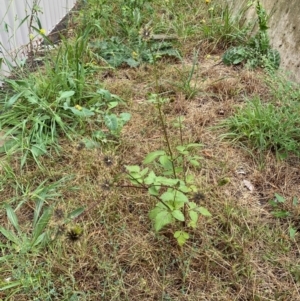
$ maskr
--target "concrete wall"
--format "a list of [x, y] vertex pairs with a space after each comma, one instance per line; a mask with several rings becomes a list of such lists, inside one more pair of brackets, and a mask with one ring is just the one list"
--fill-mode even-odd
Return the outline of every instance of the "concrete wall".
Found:
[[[282, 0], [260, 0], [261, 4], [269, 16], [269, 29], [268, 33], [270, 38], [272, 47], [278, 50], [281, 56], [281, 68], [288, 72], [289, 78], [299, 83], [300, 83], [300, 0], [294, 0], [290, 1]], [[230, 4], [235, 14], [239, 14], [242, 9], [246, 7], [250, 0], [227, 0]], [[245, 19], [249, 21], [253, 21], [257, 19], [255, 9], [256, 1], [251, 1], [255, 3], [246, 11]]]

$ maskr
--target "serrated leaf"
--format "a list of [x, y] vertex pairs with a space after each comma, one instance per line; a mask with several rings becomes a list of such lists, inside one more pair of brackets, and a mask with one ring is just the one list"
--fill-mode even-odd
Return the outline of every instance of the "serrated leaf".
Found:
[[195, 223], [199, 220], [198, 219], [199, 216], [197, 212], [191, 210], [190, 212], [189, 210], [189, 215], [192, 221], [196, 222]]
[[188, 200], [187, 196], [183, 193], [179, 191], [176, 191], [175, 198], [174, 200], [177, 202], [182, 202], [187, 203], [188, 201]]
[[154, 221], [158, 213], [159, 213], [166, 210], [166, 208], [161, 208], [160, 206], [156, 205], [154, 209], [152, 209], [149, 213], [149, 218]]
[[197, 223], [194, 221], [190, 220], [188, 224], [188, 226], [194, 229], [197, 228]]
[[171, 170], [173, 169], [173, 165], [171, 160], [170, 160], [169, 156], [165, 155], [161, 156], [160, 155], [159, 161], [162, 166], [165, 170]]
[[144, 182], [146, 185], [150, 185], [155, 183], [156, 177], [155, 173], [152, 171], [150, 171], [148, 175], [144, 180]]
[[189, 239], [189, 234], [183, 231], [177, 231], [174, 233], [174, 237], [176, 238], [179, 245], [182, 246], [184, 245], [187, 239]]
[[175, 197], [175, 191], [170, 189], [169, 190], [163, 193], [160, 197], [160, 199], [164, 201], [165, 202], [169, 201], [173, 201]]
[[155, 186], [150, 186], [148, 189], [148, 193], [153, 196], [158, 196], [159, 194], [159, 189], [157, 189], [161, 187], [158, 187], [158, 188]]
[[178, 184], [179, 182], [179, 180], [178, 179], [174, 179], [158, 176], [156, 179], [156, 183], [159, 184], [165, 185], [168, 186], [174, 186]]
[[189, 204], [188, 204], [190, 209], [193, 209], [197, 207], [197, 204], [194, 202], [189, 202]]
[[190, 192], [190, 188], [186, 186], [186, 184], [182, 181], [180, 181], [180, 184], [178, 190], [181, 192], [186, 193]]
[[148, 173], [149, 169], [147, 166], [145, 169], [144, 167], [143, 171], [142, 169], [140, 173], [140, 177], [143, 177]]
[[139, 173], [140, 171], [140, 166], [136, 165], [132, 165], [130, 166], [125, 166], [128, 171], [131, 172], [135, 172]]
[[176, 219], [180, 221], [184, 221], [185, 219], [184, 214], [179, 210], [175, 210], [173, 211], [172, 212], [172, 216]]
[[174, 206], [175, 209], [179, 209], [183, 207], [184, 207], [185, 202], [181, 202], [175, 201], [177, 202], [173, 202]]
[[147, 155], [143, 161], [143, 164], [147, 164], [152, 162], [153, 161], [158, 157], [162, 155], [165, 155], [165, 151], [161, 150], [157, 150], [157, 151], [152, 152]]
[[207, 216], [208, 217], [212, 216], [210, 212], [204, 207], [201, 206], [197, 208], [197, 211], [200, 211], [198, 212], [204, 216]]
[[168, 211], [166, 210], [161, 212], [156, 215], [155, 220], [154, 227], [157, 232], [163, 228], [165, 226], [172, 223], [173, 222], [173, 218], [171, 213]]

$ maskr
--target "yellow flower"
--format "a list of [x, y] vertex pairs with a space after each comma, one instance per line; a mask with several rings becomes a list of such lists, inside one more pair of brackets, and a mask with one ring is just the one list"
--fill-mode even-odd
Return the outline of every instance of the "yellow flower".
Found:
[[209, 54], [205, 56], [207, 57], [205, 58], [210, 59], [211, 57], [211, 55]]
[[30, 34], [29, 35], [30, 40], [33, 40], [34, 39], [34, 35], [32, 33]]
[[206, 4], [209, 4], [211, 1], [212, 0], [205, 0]]
[[81, 106], [77, 104], [76, 106], [75, 104], [75, 108], [80, 111], [82, 110], [82, 107]]
[[200, 22], [200, 24], [205, 24], [206, 23], [205, 19], [202, 19]]
[[46, 30], [42, 28], [39, 30], [39, 32], [41, 35], [45, 35], [46, 34]]

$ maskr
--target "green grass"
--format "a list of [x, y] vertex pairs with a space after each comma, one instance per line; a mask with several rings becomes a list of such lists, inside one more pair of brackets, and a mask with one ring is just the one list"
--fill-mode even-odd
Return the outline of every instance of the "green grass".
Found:
[[261, 152], [269, 150], [274, 151], [278, 156], [286, 158], [290, 152], [299, 156], [299, 142], [300, 138], [299, 121], [299, 104], [292, 99], [288, 99], [279, 104], [274, 102], [263, 103], [259, 96], [247, 101], [245, 105], [238, 109], [234, 115], [222, 123], [229, 131], [221, 136], [242, 143], [249, 147]]
[[[4, 109], [0, 116], [0, 130], [5, 133], [0, 160], [0, 222], [0, 300], [36, 301], [157, 300], [163, 301], [188, 300], [298, 300], [299, 270], [299, 211], [294, 202], [299, 192], [298, 108], [299, 88], [278, 75], [239, 70], [216, 64], [207, 54], [221, 56], [226, 48], [242, 44], [248, 32], [248, 27], [241, 27], [224, 3], [185, 1], [146, 1], [142, 0], [109, 2], [92, 0], [83, 2], [80, 10], [75, 12], [69, 25], [70, 37], [63, 39], [60, 46], [43, 57], [44, 64], [29, 72], [23, 69], [19, 77], [7, 79], [1, 94], [0, 106]], [[166, 210], [170, 223], [155, 225], [153, 209], [170, 188], [172, 197]], [[157, 175], [146, 185], [132, 185], [129, 173], [139, 174], [146, 167], [150, 168], [140, 178], [152, 170]], [[189, 216], [190, 207], [207, 208], [212, 216]], [[249, 155], [255, 148], [264, 158], [264, 169]], [[181, 197], [189, 199], [174, 210], [178, 189], [182, 189]], [[243, 148], [222, 139], [220, 135], [243, 143]], [[190, 237], [185, 241], [174, 237], [176, 230]], [[278, 194], [284, 198], [284, 205], [276, 202]], [[290, 214], [274, 216], [274, 210]], [[193, 228], [184, 222], [194, 218]], [[183, 145], [202, 146], [187, 150]], [[161, 154], [153, 159], [153, 152], [158, 150]], [[219, 127], [218, 132], [211, 131], [212, 126]], [[153, 193], [160, 184], [160, 194]], [[164, 100], [158, 107], [157, 99]], [[170, 220], [170, 211], [176, 211]], [[251, 192], [249, 183], [255, 188]]]

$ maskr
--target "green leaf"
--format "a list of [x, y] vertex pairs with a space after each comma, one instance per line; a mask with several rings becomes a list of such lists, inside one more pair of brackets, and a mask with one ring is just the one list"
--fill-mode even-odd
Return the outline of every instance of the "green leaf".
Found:
[[129, 113], [124, 112], [120, 114], [120, 117], [123, 123], [124, 124], [128, 122], [131, 118], [131, 114]]
[[104, 122], [106, 126], [109, 130], [113, 132], [118, 130], [118, 119], [116, 115], [114, 114], [110, 114], [112, 115], [105, 115], [104, 118]]
[[202, 145], [204, 144], [195, 143], [191, 143], [187, 145], [186, 146], [187, 149], [198, 147], [204, 146]]
[[175, 210], [173, 211], [172, 212], [172, 216], [176, 219], [180, 221], [184, 221], [185, 219], [184, 214], [179, 210]]
[[199, 215], [198, 214], [197, 212], [191, 210], [190, 212], [189, 210], [189, 215], [192, 221], [196, 223], [198, 220]]
[[37, 158], [38, 157], [47, 153], [47, 150], [45, 145], [43, 144], [35, 144], [31, 146], [30, 150], [33, 156]]
[[41, 212], [44, 202], [44, 200], [40, 198], [37, 200], [36, 201], [34, 213], [33, 222], [33, 228], [35, 227]]
[[144, 168], [140, 173], [140, 177], [144, 177], [148, 172], [149, 170], [148, 166], [147, 168]]
[[197, 207], [197, 204], [194, 202], [189, 202], [189, 204], [188, 204], [190, 209], [193, 209]]
[[276, 193], [275, 194], [275, 195], [277, 202], [282, 203], [284, 203], [286, 201], [285, 198], [280, 195]]
[[58, 97], [57, 101], [61, 101], [60, 100], [69, 98], [75, 94], [75, 91], [62, 91], [64, 92], [59, 92], [59, 99]]
[[4, 229], [6, 228], [0, 227], [0, 232], [9, 240], [19, 246], [22, 244], [21, 240], [11, 231]]
[[98, 89], [97, 92], [99, 94], [104, 98], [105, 98], [106, 101], [110, 101], [112, 100], [112, 96], [110, 92], [108, 90], [102, 89]]
[[162, 166], [165, 170], [171, 170], [173, 169], [173, 165], [171, 159], [170, 161], [170, 157], [166, 155], [162, 155], [161, 157], [160, 155], [159, 161]]
[[161, 203], [157, 203], [157, 204], [149, 213], [149, 218], [154, 221], [158, 213], [165, 211], [166, 211], [166, 207], [162, 204]]
[[140, 63], [137, 61], [131, 58], [125, 60], [123, 61], [127, 63], [129, 67], [134, 67], [132, 68], [138, 67]]
[[190, 154], [189, 153], [189, 152], [186, 148], [186, 146], [185, 146], [179, 145], [181, 146], [177, 146], [176, 148], [179, 152], [180, 153], [184, 155]]
[[1, 284], [0, 291], [4, 291], [8, 289], [10, 289], [14, 287], [22, 285], [22, 281], [18, 280], [18, 281], [9, 282], [9, 283], [5, 285]]
[[134, 165], [132, 166], [125, 166], [128, 171], [131, 172], [138, 172], [136, 173], [140, 172], [140, 167], [138, 165]]
[[100, 146], [100, 144], [96, 141], [92, 140], [94, 139], [89, 139], [85, 138], [84, 141], [83, 140], [86, 149], [90, 149], [99, 148]]
[[199, 167], [200, 165], [200, 163], [196, 160], [192, 158], [189, 160], [189, 162], [190, 164], [196, 167]]
[[156, 183], [159, 184], [165, 185], [168, 186], [174, 186], [178, 184], [179, 182], [179, 180], [178, 179], [174, 179], [158, 176], [156, 179]]
[[143, 162], [143, 164], [147, 164], [150, 163], [155, 160], [158, 156], [165, 155], [165, 151], [161, 150], [157, 150], [159, 151], [155, 151], [148, 154], [145, 158]]
[[77, 217], [83, 213], [85, 209], [84, 207], [80, 207], [76, 209], [69, 213], [67, 216], [68, 219], [73, 219]]
[[150, 186], [148, 189], [148, 193], [153, 196], [158, 196], [159, 194], [159, 190], [157, 189], [161, 187], [158, 187], [158, 188], [155, 186]]
[[147, 185], [155, 184], [154, 183], [156, 179], [156, 176], [154, 172], [152, 171], [150, 171], [148, 175], [144, 180], [144, 183]]
[[95, 113], [90, 110], [86, 108], [82, 107], [81, 110], [76, 109], [78, 108], [72, 107], [68, 107], [67, 109], [71, 110], [74, 115], [81, 117], [90, 117], [95, 115]]
[[197, 211], [200, 211], [198, 212], [204, 216], [207, 216], [208, 217], [212, 216], [210, 212], [204, 207], [201, 206], [197, 208]]
[[32, 247], [38, 246], [40, 244], [45, 240], [46, 236], [46, 232], [43, 233], [39, 236], [38, 237], [34, 242], [34, 243], [31, 244]]
[[293, 197], [293, 205], [296, 206], [297, 206], [299, 202], [297, 198], [298, 197]]
[[170, 201], [174, 201], [175, 197], [175, 191], [170, 189], [167, 190], [169, 191], [164, 192], [160, 197], [161, 200], [165, 202]]
[[161, 212], [156, 215], [155, 220], [154, 227], [157, 232], [163, 228], [165, 226], [172, 223], [173, 222], [173, 218], [171, 213], [168, 211], [166, 210]]
[[223, 186], [229, 183], [230, 183], [230, 179], [225, 177], [220, 179], [219, 178], [218, 185], [219, 186]]
[[291, 239], [294, 239], [297, 232], [297, 230], [291, 227], [289, 229], [289, 235]]
[[14, 95], [15, 96], [12, 96], [4, 106], [5, 111], [6, 110], [12, 107], [17, 100], [21, 97], [23, 96], [24, 92], [25, 91], [23, 91], [19, 93]]
[[188, 200], [187, 196], [183, 193], [179, 191], [176, 191], [175, 195], [175, 199], [173, 199], [177, 202], [182, 202], [187, 203], [188, 201]]
[[35, 243], [38, 238], [42, 233], [47, 226], [52, 215], [52, 210], [53, 209], [49, 208], [45, 210], [40, 218], [37, 222], [33, 230], [33, 237], [31, 243], [32, 246], [36, 244]]
[[179, 245], [182, 246], [184, 245], [187, 239], [189, 239], [189, 234], [183, 231], [176, 231], [174, 234], [174, 238], [176, 238]]
[[177, 201], [175, 202], [173, 202], [174, 208], [175, 209], [179, 209], [183, 207], [184, 207], [185, 202], [181, 202]]
[[19, 226], [18, 219], [14, 211], [10, 206], [6, 204], [5, 206], [8, 219], [17, 231], [20, 232], [20, 228]]

